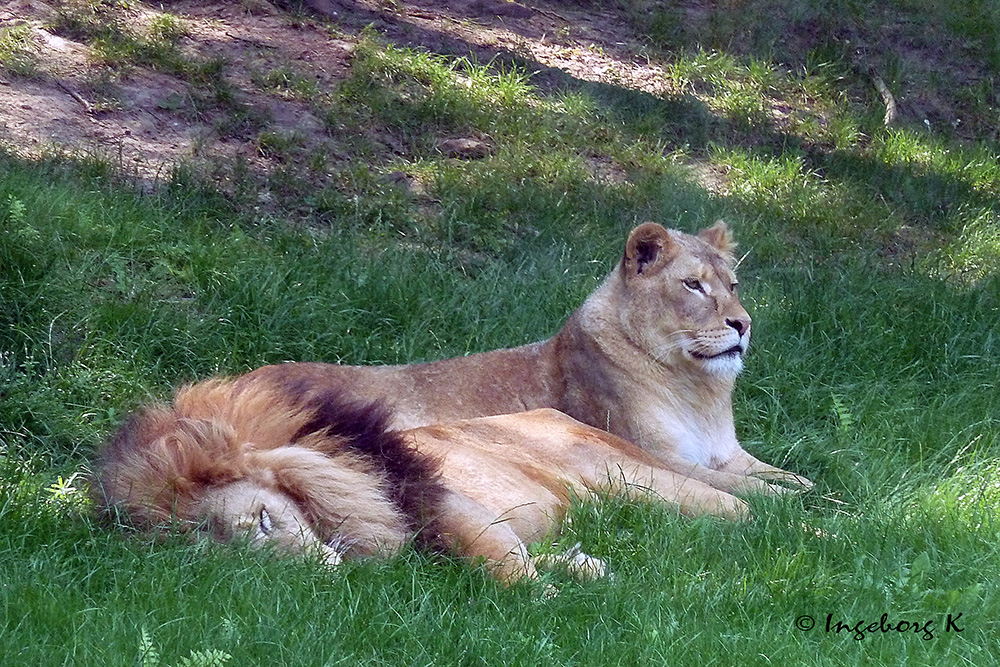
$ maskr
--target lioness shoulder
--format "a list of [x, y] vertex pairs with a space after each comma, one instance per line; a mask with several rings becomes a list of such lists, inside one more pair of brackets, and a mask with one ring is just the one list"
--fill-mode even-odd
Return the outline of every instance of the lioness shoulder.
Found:
[[338, 387], [363, 400], [387, 400], [395, 413], [391, 425], [397, 429], [551, 407], [594, 427], [605, 429], [631, 442], [692, 477], [728, 491], [773, 491], [768, 482], [780, 481], [806, 489], [810, 481], [762, 463], [743, 450], [736, 437], [731, 398], [751, 337], [751, 318], [739, 300], [731, 230], [721, 221], [693, 235], [645, 222], [630, 232], [621, 257], [608, 276], [550, 339], [522, 346], [422, 364], [366, 367], [315, 363], [289, 363], [263, 367], [242, 378], [242, 384], [278, 387], [294, 395], [307, 396], [318, 387]]

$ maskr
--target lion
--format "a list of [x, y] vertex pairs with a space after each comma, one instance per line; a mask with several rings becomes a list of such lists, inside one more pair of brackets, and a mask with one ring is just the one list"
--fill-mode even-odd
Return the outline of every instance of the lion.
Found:
[[[261, 367], [239, 380], [241, 386], [270, 386], [299, 396], [339, 386], [357, 399], [387, 401], [392, 409], [391, 427], [402, 430], [434, 424], [543, 408], [555, 409], [583, 423], [610, 432], [650, 453], [664, 466], [729, 493], [779, 493], [789, 489], [806, 490], [813, 484], [806, 478], [762, 462], [744, 450], [736, 438], [731, 395], [750, 342], [751, 318], [739, 300], [731, 230], [720, 220], [694, 236], [647, 222], [631, 230], [619, 263], [552, 338], [527, 345], [427, 363], [397, 366], [353, 366], [318, 363], [287, 363]], [[512, 458], [517, 445], [498, 444]]]
[[344, 558], [394, 555], [411, 542], [425, 548], [451, 551], [471, 560], [479, 560], [503, 584], [539, 577], [539, 569], [565, 566], [575, 577], [594, 578], [606, 573], [605, 562], [573, 549], [558, 556], [530, 556], [528, 545], [555, 533], [572, 500], [605, 493], [649, 498], [674, 505], [684, 514], [741, 518], [749, 513], [743, 500], [664, 467], [654, 456], [617, 436], [583, 424], [550, 408], [401, 430], [390, 429], [391, 414], [383, 404], [349, 399], [338, 388], [320, 387], [295, 394], [259, 383], [214, 379], [178, 390], [171, 405], [149, 405], [128, 418], [98, 457], [92, 489], [103, 512], [145, 531], [169, 526], [224, 542], [245, 538], [251, 546], [270, 546], [289, 553], [316, 553], [325, 564], [336, 567]]

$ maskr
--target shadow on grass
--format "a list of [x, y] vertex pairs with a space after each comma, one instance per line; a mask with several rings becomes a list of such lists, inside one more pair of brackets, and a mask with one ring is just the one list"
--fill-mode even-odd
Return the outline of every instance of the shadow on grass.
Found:
[[[889, 162], [869, 151], [845, 151], [814, 143], [785, 131], [769, 117], [742, 118], [719, 115], [694, 96], [686, 94], [659, 96], [619, 86], [585, 80], [497, 46], [486, 47], [415, 23], [404, 13], [373, 12], [347, 0], [340, 0], [332, 6], [343, 9], [337, 16], [341, 24], [359, 29], [370, 24], [392, 41], [405, 46], [427, 49], [446, 56], [472, 57], [508, 71], [514, 66], [531, 74], [531, 83], [544, 93], [574, 92], [589, 96], [631, 135], [660, 140], [669, 148], [683, 148], [696, 157], [705, 157], [714, 148], [739, 149], [764, 159], [790, 155], [802, 158], [804, 169], [848, 186], [858, 199], [886, 204], [897, 213], [901, 223], [947, 233], [951, 215], [964, 206], [992, 209], [996, 203], [964, 178], [915, 163]], [[826, 10], [792, 16], [782, 3], [775, 25], [792, 26], [796, 43], [775, 51], [775, 39], [741, 39], [734, 42], [735, 52], [772, 62], [776, 52], [790, 59], [820, 52], [831, 58], [846, 58], [842, 44], [831, 46], [831, 40], [859, 39], [854, 13], [838, 17]], [[420, 4], [430, 12], [445, 10], [486, 27], [516, 32], [531, 39], [537, 36], [529, 21], [511, 20], [529, 17], [535, 10], [510, 3], [486, 0], [476, 3], [447, 1]], [[708, 25], [704, 16], [687, 17], [693, 10], [684, 8], [689, 42], [712, 31], [721, 34], [734, 29], [738, 21], [728, 21], [734, 25]], [[636, 57], [625, 46], [608, 45], [607, 53], [626, 62]], [[643, 27], [652, 35], [658, 34], [654, 19], [652, 24]], [[667, 46], [681, 46], [676, 37]], [[589, 3], [570, 3], [587, 8]], [[693, 42], [682, 47], [692, 50]], [[510, 14], [521, 10], [525, 16]]]

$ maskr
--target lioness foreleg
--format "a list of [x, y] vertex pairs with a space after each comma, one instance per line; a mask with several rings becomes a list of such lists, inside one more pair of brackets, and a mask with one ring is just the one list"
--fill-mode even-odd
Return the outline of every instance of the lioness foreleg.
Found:
[[613, 467], [608, 465], [604, 479], [596, 480], [598, 488], [605, 488], [614, 494], [632, 498], [646, 499], [651, 495], [668, 503], [677, 505], [683, 514], [695, 516], [708, 514], [730, 519], [744, 519], [750, 516], [749, 508], [744, 501], [729, 493], [695, 478], [670, 469], [626, 462], [620, 462]]
[[807, 491], [815, 485], [807, 478], [760, 461], [745, 451], [741, 451], [720, 468], [721, 471], [758, 479], [779, 485], [784, 488], [800, 491]]

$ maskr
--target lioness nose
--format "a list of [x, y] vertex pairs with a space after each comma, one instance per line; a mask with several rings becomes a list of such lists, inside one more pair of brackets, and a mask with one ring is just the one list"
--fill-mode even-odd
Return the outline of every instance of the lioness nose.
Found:
[[750, 324], [749, 320], [745, 318], [726, 318], [726, 324], [737, 331], [740, 336], [744, 335], [749, 328]]

